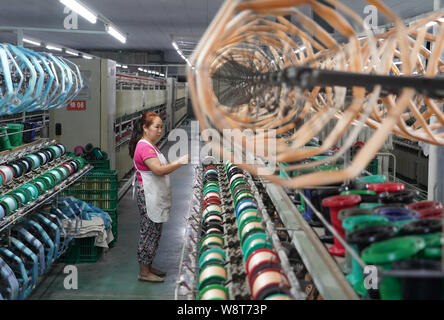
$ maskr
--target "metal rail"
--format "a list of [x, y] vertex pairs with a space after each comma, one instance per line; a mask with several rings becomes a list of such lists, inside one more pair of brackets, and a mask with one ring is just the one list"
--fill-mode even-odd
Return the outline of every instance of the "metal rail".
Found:
[[[193, 289], [195, 287], [194, 283], [188, 283], [183, 275], [185, 263], [186, 250], [190, 250], [190, 246], [189, 241], [191, 234], [191, 224], [193, 220], [194, 213], [193, 212], [200, 202], [200, 198], [197, 194], [198, 192], [194, 191], [188, 207], [188, 216], [185, 218], [187, 222], [186, 222], [184, 234], [184, 244], [183, 244], [180, 258], [179, 267], [175, 288], [175, 300], [179, 300], [179, 296], [184, 296], [179, 294], [180, 287], [186, 287], [189, 293], [185, 294], [190, 300], [195, 298], [195, 293]], [[202, 173], [196, 165], [194, 169], [195, 174], [193, 180], [194, 188], [195, 190], [197, 185], [201, 191], [201, 186], [199, 186], [199, 173]], [[192, 252], [197, 252], [197, 247], [195, 243], [194, 246], [196, 248], [191, 248], [191, 252], [189, 256], [191, 262], [191, 266], [186, 267], [191, 269], [196, 270], [195, 263], [196, 265], [196, 258], [192, 256]], [[192, 278], [195, 280], [195, 277]]]
[[331, 300], [358, 300], [359, 298], [346, 279], [342, 271], [335, 260], [334, 260], [316, 234], [299, 212], [286, 193], [282, 188], [262, 180], [262, 182], [282, 221], [295, 247], [296, 248], [322, 297]]

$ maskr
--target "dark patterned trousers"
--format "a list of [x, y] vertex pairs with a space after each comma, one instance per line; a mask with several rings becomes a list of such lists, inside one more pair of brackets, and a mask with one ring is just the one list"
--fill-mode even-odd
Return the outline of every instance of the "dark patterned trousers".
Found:
[[137, 182], [137, 202], [141, 219], [140, 220], [140, 235], [138, 247], [137, 251], [139, 263], [146, 265], [151, 265], [156, 253], [158, 248], [161, 235], [162, 227], [163, 223], [156, 223], [150, 220], [148, 216], [147, 216], [145, 199], [144, 192], [143, 188]]

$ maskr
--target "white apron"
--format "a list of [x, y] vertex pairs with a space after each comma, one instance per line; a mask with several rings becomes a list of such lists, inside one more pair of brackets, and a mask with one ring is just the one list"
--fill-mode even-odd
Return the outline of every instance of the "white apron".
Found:
[[[135, 169], [141, 176], [143, 184], [142, 184], [144, 192], [147, 215], [154, 223], [162, 223], [168, 221], [170, 213], [170, 209], [172, 204], [171, 190], [170, 183], [170, 179], [168, 175], [158, 176], [151, 171], [140, 171], [138, 170], [134, 160], [133, 160]], [[168, 163], [165, 157], [150, 143], [146, 140], [142, 139], [137, 143], [147, 143], [154, 149], [161, 164], [165, 165]], [[135, 180], [134, 183], [138, 183]], [[134, 188], [133, 193], [134, 195]]]

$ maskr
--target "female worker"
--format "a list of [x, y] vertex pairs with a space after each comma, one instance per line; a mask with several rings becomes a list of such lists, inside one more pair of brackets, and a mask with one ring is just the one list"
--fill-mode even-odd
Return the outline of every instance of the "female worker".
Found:
[[139, 280], [153, 282], [164, 282], [163, 277], [166, 273], [153, 267], [152, 263], [158, 247], [162, 228], [162, 224], [168, 220], [171, 206], [171, 194], [170, 183], [168, 174], [189, 162], [190, 158], [188, 154], [171, 163], [167, 161], [155, 144], [161, 136], [162, 132], [162, 120], [159, 115], [153, 112], [147, 112], [142, 115], [140, 120], [134, 129], [129, 145], [129, 153], [133, 160], [135, 169], [137, 173], [137, 201], [141, 217], [140, 228], [140, 236], [138, 248], [138, 257], [140, 269]]

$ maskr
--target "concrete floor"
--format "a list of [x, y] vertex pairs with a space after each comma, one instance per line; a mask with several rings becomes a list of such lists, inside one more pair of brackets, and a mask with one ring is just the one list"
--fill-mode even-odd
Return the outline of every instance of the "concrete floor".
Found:
[[[183, 238], [188, 206], [191, 198], [192, 186], [193, 167], [189, 165], [181, 168], [171, 174], [171, 181], [173, 197], [173, 203], [170, 220], [164, 224], [160, 246], [153, 265], [158, 268], [167, 271], [164, 283], [153, 283], [141, 282], [137, 280], [139, 269], [137, 258], [137, 248], [139, 233], [139, 214], [136, 202], [132, 197], [131, 188], [120, 201], [118, 208], [118, 240], [114, 247], [104, 252], [97, 263], [76, 265], [78, 272], [78, 290], [68, 290], [64, 288], [64, 281], [67, 274], [63, 273], [66, 263], [55, 263], [43, 278], [28, 299], [33, 300], [75, 300], [79, 299], [86, 300], [118, 299], [129, 300], [167, 300], [174, 299], [175, 285], [179, 267], [179, 263], [183, 242]], [[162, 150], [165, 156], [172, 143], [167, 143]], [[190, 125], [182, 126], [189, 134]]]

